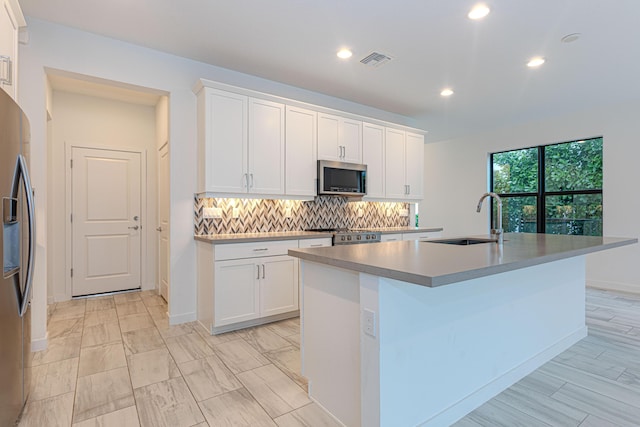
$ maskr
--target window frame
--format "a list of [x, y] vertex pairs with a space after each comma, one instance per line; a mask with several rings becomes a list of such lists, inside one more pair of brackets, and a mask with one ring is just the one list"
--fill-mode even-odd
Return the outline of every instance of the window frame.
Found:
[[[554, 191], [546, 191], [545, 149], [548, 147], [572, 143], [580, 141], [587, 141], [595, 139], [602, 139], [604, 144], [604, 139], [601, 135], [596, 137], [586, 138], [563, 142], [543, 145], [526, 147], [490, 153], [489, 161], [490, 185], [490, 191], [494, 192], [494, 155], [515, 151], [533, 149], [537, 149], [538, 161], [538, 180], [536, 192], [496, 193], [503, 199], [522, 197], [536, 197], [536, 233], [542, 234], [546, 233], [546, 197], [557, 196], [603, 194], [603, 189]], [[496, 228], [494, 221], [496, 215], [494, 203], [490, 203], [490, 220], [491, 228]], [[604, 206], [603, 208], [603, 221], [604, 219]]]

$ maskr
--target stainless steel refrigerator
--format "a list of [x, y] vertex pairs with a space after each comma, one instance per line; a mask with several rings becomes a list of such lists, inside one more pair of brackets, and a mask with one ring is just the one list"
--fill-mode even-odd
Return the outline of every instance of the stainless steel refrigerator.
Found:
[[30, 140], [29, 123], [23, 112], [10, 96], [0, 89], [0, 191], [2, 218], [2, 225], [0, 229], [0, 257], [3, 267], [0, 283], [0, 426], [14, 426], [20, 417], [29, 392], [31, 365], [31, 326], [30, 299], [33, 273], [35, 244], [34, 213], [34, 197], [28, 173]]

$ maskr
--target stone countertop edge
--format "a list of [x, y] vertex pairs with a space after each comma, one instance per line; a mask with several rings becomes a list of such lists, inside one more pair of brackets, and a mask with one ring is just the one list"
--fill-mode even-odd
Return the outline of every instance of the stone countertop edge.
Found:
[[[305, 260], [400, 281], [412, 283], [428, 287], [436, 287], [493, 275], [601, 251], [638, 243], [638, 238], [603, 238], [603, 242], [582, 247], [559, 251], [552, 251], [553, 242], [548, 244], [551, 250], [546, 253], [546, 247], [537, 247], [536, 256], [522, 256], [506, 262], [493, 263], [489, 262], [468, 269], [458, 270], [452, 268], [450, 272], [441, 272], [437, 274], [430, 274], [428, 262], [423, 263], [427, 266], [418, 272], [404, 270], [399, 267], [375, 265], [375, 256], [363, 256], [364, 260], [356, 259], [347, 255], [342, 251], [370, 249], [377, 250], [374, 246], [385, 245], [394, 245], [399, 258], [410, 257], [417, 253], [408, 248], [415, 247], [407, 244], [412, 242], [390, 242], [373, 245], [353, 245], [308, 249], [292, 249], [288, 251], [289, 255]], [[480, 259], [486, 259], [488, 251], [494, 250], [496, 245], [491, 243], [469, 246], [458, 246], [434, 243], [426, 241], [414, 243], [430, 245], [432, 249], [441, 248], [449, 258], [458, 257], [466, 255]], [[514, 234], [505, 234], [506, 238], [511, 238], [513, 242], [504, 241], [503, 254], [511, 249], [515, 251], [530, 243], [518, 241], [523, 239], [514, 238]], [[332, 256], [331, 252], [336, 249], [341, 252]], [[571, 238], [584, 236], [558, 236]], [[489, 236], [472, 236], [486, 238]]]
[[378, 232], [382, 234], [405, 233], [410, 233], [433, 232], [438, 232], [443, 231], [443, 227], [383, 227], [377, 228], [374, 227], [370, 228], [358, 228], [354, 230], [362, 230], [367, 231]]
[[[209, 235], [195, 235], [194, 239], [199, 241], [216, 244], [231, 243], [243, 243], [265, 241], [290, 240], [301, 239], [324, 238], [331, 238], [334, 234], [329, 232], [293, 231], [286, 231], [284, 232], [269, 232], [247, 233], [236, 233]], [[440, 227], [423, 228], [417, 227], [388, 227], [384, 228], [364, 228], [361, 230], [369, 230], [379, 232], [382, 234], [401, 233], [438, 232], [444, 229]]]
[[289, 231], [285, 232], [271, 232], [249, 233], [218, 234], [216, 235], [194, 235], [195, 240], [213, 244], [236, 243], [245, 243], [265, 241], [294, 240], [320, 238], [331, 238], [333, 233], [300, 231]]

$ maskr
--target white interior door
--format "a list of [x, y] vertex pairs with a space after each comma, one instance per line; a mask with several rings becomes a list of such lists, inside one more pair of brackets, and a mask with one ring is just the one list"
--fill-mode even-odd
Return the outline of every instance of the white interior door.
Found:
[[170, 207], [169, 197], [170, 193], [169, 172], [169, 145], [165, 143], [158, 153], [158, 159], [159, 181], [158, 185], [159, 225], [157, 229], [158, 235], [158, 273], [160, 293], [165, 300], [169, 303], [169, 280], [170, 276], [169, 261], [169, 242], [170, 236], [169, 221]]
[[141, 288], [141, 153], [87, 148], [73, 147], [71, 168], [72, 200], [72, 295], [76, 296], [130, 289]]

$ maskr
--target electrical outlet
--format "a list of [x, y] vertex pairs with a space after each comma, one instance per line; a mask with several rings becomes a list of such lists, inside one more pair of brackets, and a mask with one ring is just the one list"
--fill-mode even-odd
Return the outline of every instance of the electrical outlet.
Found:
[[203, 217], [211, 219], [212, 218], [221, 218], [222, 216], [222, 212], [221, 208], [216, 208], [210, 207], [208, 208], [204, 208], [203, 211]]
[[232, 218], [236, 219], [239, 218], [240, 214], [239, 213], [239, 208], [235, 207], [232, 210]]
[[364, 215], [363, 209], [362, 208], [358, 208], [357, 213], [357, 218], [362, 218]]
[[290, 207], [286, 207], [285, 210], [285, 218], [291, 218], [292, 216], [292, 208]]
[[367, 309], [363, 309], [363, 329], [364, 333], [371, 336], [375, 338], [376, 336], [376, 316], [375, 312]]
[[389, 208], [387, 208], [386, 211], [386, 215], [387, 217], [391, 217], [392, 213], [391, 209]]
[[400, 216], [403, 217], [408, 217], [409, 215], [409, 210], [407, 209], [400, 209]]

